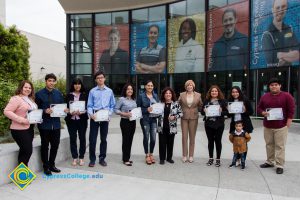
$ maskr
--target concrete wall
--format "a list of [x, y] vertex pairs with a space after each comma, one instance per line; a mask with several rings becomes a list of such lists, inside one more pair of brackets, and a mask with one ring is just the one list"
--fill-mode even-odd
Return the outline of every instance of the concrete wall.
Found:
[[31, 75], [33, 80], [43, 79], [46, 73], [53, 73], [58, 76], [59, 75], [66, 77], [66, 55], [65, 44], [57, 41], [53, 40], [37, 35], [23, 31], [20, 31], [27, 37], [30, 44], [30, 61], [29, 59], [30, 65], [30, 69]]
[[4, 25], [5, 27], [6, 23], [6, 13], [5, 0], [0, 0], [0, 23]]
[[[0, 186], [11, 182], [11, 181], [8, 177], [8, 176], [14, 169], [18, 164], [18, 156], [19, 148], [16, 143], [12, 143], [8, 144], [0, 144]], [[69, 135], [67, 131], [67, 129], [62, 129], [61, 132], [61, 139], [56, 159], [56, 163], [67, 160], [67, 159], [71, 158], [70, 147]], [[42, 165], [40, 151], [40, 144], [41, 146], [40, 138], [39, 136], [35, 136], [33, 143], [33, 153], [30, 159], [29, 166], [29, 167], [33, 172], [37, 172], [42, 170]]]

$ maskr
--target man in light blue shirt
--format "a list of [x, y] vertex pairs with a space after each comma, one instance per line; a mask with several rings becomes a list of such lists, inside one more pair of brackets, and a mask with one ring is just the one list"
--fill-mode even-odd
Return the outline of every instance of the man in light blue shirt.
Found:
[[90, 90], [88, 99], [87, 108], [88, 115], [90, 116], [90, 124], [89, 147], [89, 154], [90, 160], [89, 167], [95, 167], [96, 156], [95, 152], [98, 133], [99, 126], [100, 128], [100, 138], [101, 140], [100, 147], [99, 164], [103, 166], [108, 166], [105, 160], [106, 156], [107, 147], [107, 143], [106, 139], [107, 139], [108, 128], [109, 122], [107, 121], [95, 122], [95, 117], [94, 113], [100, 110], [109, 110], [109, 114], [111, 115], [115, 106], [115, 100], [114, 95], [112, 90], [105, 85], [105, 74], [99, 70], [94, 76], [97, 86]]

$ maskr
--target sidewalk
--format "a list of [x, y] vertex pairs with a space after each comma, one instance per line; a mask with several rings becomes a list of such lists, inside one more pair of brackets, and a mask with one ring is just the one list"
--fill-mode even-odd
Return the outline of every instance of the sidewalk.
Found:
[[[291, 127], [288, 138], [286, 152], [286, 165], [284, 174], [278, 176], [275, 172], [275, 168], [267, 169], [260, 169], [258, 165], [263, 163], [266, 157], [263, 133], [262, 121], [254, 121], [254, 125], [255, 129], [250, 142], [246, 168], [243, 172], [238, 168], [228, 169], [232, 156], [232, 146], [228, 139], [228, 124], [229, 120], [227, 120], [223, 137], [222, 166], [218, 168], [214, 166], [207, 167], [206, 164], [208, 158], [207, 145], [207, 141], [202, 120], [199, 120], [199, 124], [196, 138], [195, 163], [181, 163], [181, 131], [176, 135], [174, 147], [174, 158], [175, 164], [169, 164], [161, 165], [157, 164], [149, 166], [145, 165], [142, 141], [142, 133], [138, 122], [132, 149], [132, 159], [134, 163], [132, 167], [128, 167], [122, 164], [121, 159], [121, 136], [118, 117], [113, 117], [110, 124], [108, 140], [108, 151], [107, 158], [108, 166], [104, 168], [97, 164], [94, 168], [88, 168], [88, 151], [85, 158], [86, 165], [82, 167], [71, 167], [71, 160], [57, 164], [58, 167], [62, 169], [62, 174], [84, 174], [95, 175], [100, 173], [103, 177], [96, 179], [60, 179], [46, 180], [41, 172], [37, 174], [37, 179], [32, 182], [24, 191], [20, 191], [14, 184], [10, 184], [0, 187], [1, 200], [12, 199], [70, 199], [74, 200], [79, 199], [89, 199], [93, 198], [130, 200], [135, 199], [157, 199], [172, 200], [178, 199], [229, 200], [237, 199], [286, 200], [300, 199], [300, 156], [298, 155], [300, 151], [300, 124], [295, 124]], [[157, 142], [154, 155], [157, 161], [159, 160], [158, 155], [158, 144]]]

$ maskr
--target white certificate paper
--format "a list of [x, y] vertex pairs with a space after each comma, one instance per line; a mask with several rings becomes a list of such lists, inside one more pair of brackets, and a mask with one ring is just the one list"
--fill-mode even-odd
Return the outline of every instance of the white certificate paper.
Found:
[[27, 112], [27, 118], [30, 124], [33, 124], [42, 123], [43, 120], [42, 119], [43, 110], [41, 109], [35, 109], [37, 110], [32, 110]]
[[135, 108], [132, 110], [131, 111], [132, 116], [128, 119], [131, 121], [136, 120], [142, 118], [142, 112], [140, 107], [136, 108]]
[[283, 113], [282, 108], [269, 108], [265, 110], [267, 111], [265, 112], [268, 112], [269, 116], [268, 114], [267, 120], [281, 120], [285, 119], [283, 117]]
[[220, 105], [207, 105], [206, 107], [205, 105], [206, 111], [206, 117], [214, 117], [221, 116], [220, 109]]
[[109, 121], [109, 110], [99, 110], [95, 113], [95, 117], [96, 117], [94, 121], [97, 122], [105, 121]]
[[243, 112], [243, 102], [228, 102], [228, 109], [229, 113], [236, 114], [244, 113]]
[[154, 114], [161, 115], [164, 111], [164, 104], [160, 103], [156, 103], [151, 105], [152, 109], [153, 110], [149, 113]]
[[67, 109], [67, 104], [51, 104], [50, 107], [52, 111], [53, 112], [49, 115], [52, 117], [64, 117], [68, 114], [63, 111], [66, 109]]
[[85, 108], [85, 101], [70, 101], [69, 105], [70, 109], [70, 113], [72, 113], [78, 111], [81, 113], [84, 113], [86, 111]]

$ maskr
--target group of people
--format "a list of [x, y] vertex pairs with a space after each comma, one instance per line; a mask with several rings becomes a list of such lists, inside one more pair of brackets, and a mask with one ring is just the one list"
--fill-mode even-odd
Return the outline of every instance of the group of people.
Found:
[[[37, 125], [41, 136], [41, 158], [45, 174], [50, 175], [54, 172], [59, 174], [60, 170], [55, 165], [55, 160], [60, 141], [60, 131], [61, 127], [60, 118], [50, 115], [53, 111], [50, 105], [55, 104], [68, 103], [64, 111], [66, 115], [65, 119], [70, 137], [70, 147], [73, 160], [71, 165], [84, 165], [84, 159], [86, 147], [86, 132], [88, 124], [90, 118], [89, 146], [89, 167], [94, 167], [96, 162], [96, 143], [100, 127], [100, 144], [99, 165], [107, 166], [106, 158], [107, 150], [107, 139], [109, 120], [96, 121], [98, 111], [106, 110], [109, 116], [114, 112], [121, 117], [120, 125], [122, 136], [122, 160], [124, 165], [132, 167], [133, 163], [130, 159], [132, 143], [136, 128], [136, 120], [131, 120], [133, 108], [141, 108], [141, 115], [140, 122], [143, 134], [143, 144], [146, 164], [151, 165], [156, 163], [153, 153], [155, 146], [157, 132], [159, 139], [159, 162], [162, 166], [165, 162], [174, 163], [173, 156], [174, 139], [177, 132], [177, 120], [181, 118], [182, 144], [182, 162], [192, 163], [194, 159], [195, 139], [199, 116], [199, 111], [204, 117], [204, 126], [208, 141], [208, 157], [207, 166], [215, 165], [217, 167], [221, 167], [222, 138], [226, 116], [231, 119], [229, 134], [229, 138], [233, 145], [234, 153], [232, 163], [229, 167], [234, 167], [240, 159], [241, 170], [245, 168], [245, 162], [248, 149], [247, 144], [253, 131], [253, 127], [250, 117], [254, 112], [250, 102], [243, 93], [240, 88], [236, 86], [232, 87], [229, 98], [226, 100], [223, 93], [217, 85], [211, 86], [202, 101], [201, 94], [195, 91], [195, 83], [191, 80], [185, 81], [184, 90], [177, 99], [174, 90], [169, 87], [164, 88], [159, 99], [154, 90], [154, 83], [150, 80], [145, 83], [145, 90], [136, 97], [134, 86], [128, 82], [122, 89], [121, 97], [116, 101], [112, 90], [105, 85], [105, 74], [100, 70], [93, 76], [97, 85], [87, 94], [81, 80], [77, 78], [73, 80], [65, 100], [61, 92], [55, 88], [56, 78], [55, 74], [47, 74], [45, 78], [45, 87], [36, 93], [31, 82], [26, 80], [21, 82], [15, 94], [10, 100], [5, 108], [4, 113], [12, 122], [10, 127], [12, 136], [20, 148], [18, 162], [27, 165], [32, 153], [32, 143], [34, 135], [34, 125], [28, 122], [27, 113], [38, 108], [43, 110], [42, 122]], [[276, 166], [276, 172], [282, 175], [285, 158], [285, 146], [288, 130], [293, 118], [295, 106], [293, 97], [289, 93], [281, 91], [281, 85], [278, 79], [274, 78], [269, 81], [269, 92], [262, 97], [258, 106], [258, 113], [264, 116], [264, 137], [266, 142], [267, 160], [261, 167], [266, 168]], [[86, 112], [71, 111], [69, 104], [76, 101], [85, 101]], [[242, 103], [242, 112], [230, 113], [229, 102], [237, 102]], [[282, 118], [269, 119], [272, 107], [281, 110]], [[154, 108], [153, 105], [158, 103], [163, 105], [161, 113], [152, 112]], [[217, 114], [211, 115], [210, 106], [217, 106]], [[79, 151], [77, 145], [77, 134], [79, 138]], [[214, 156], [214, 148], [216, 148], [216, 156]], [[49, 143], [51, 146], [49, 156]]]

